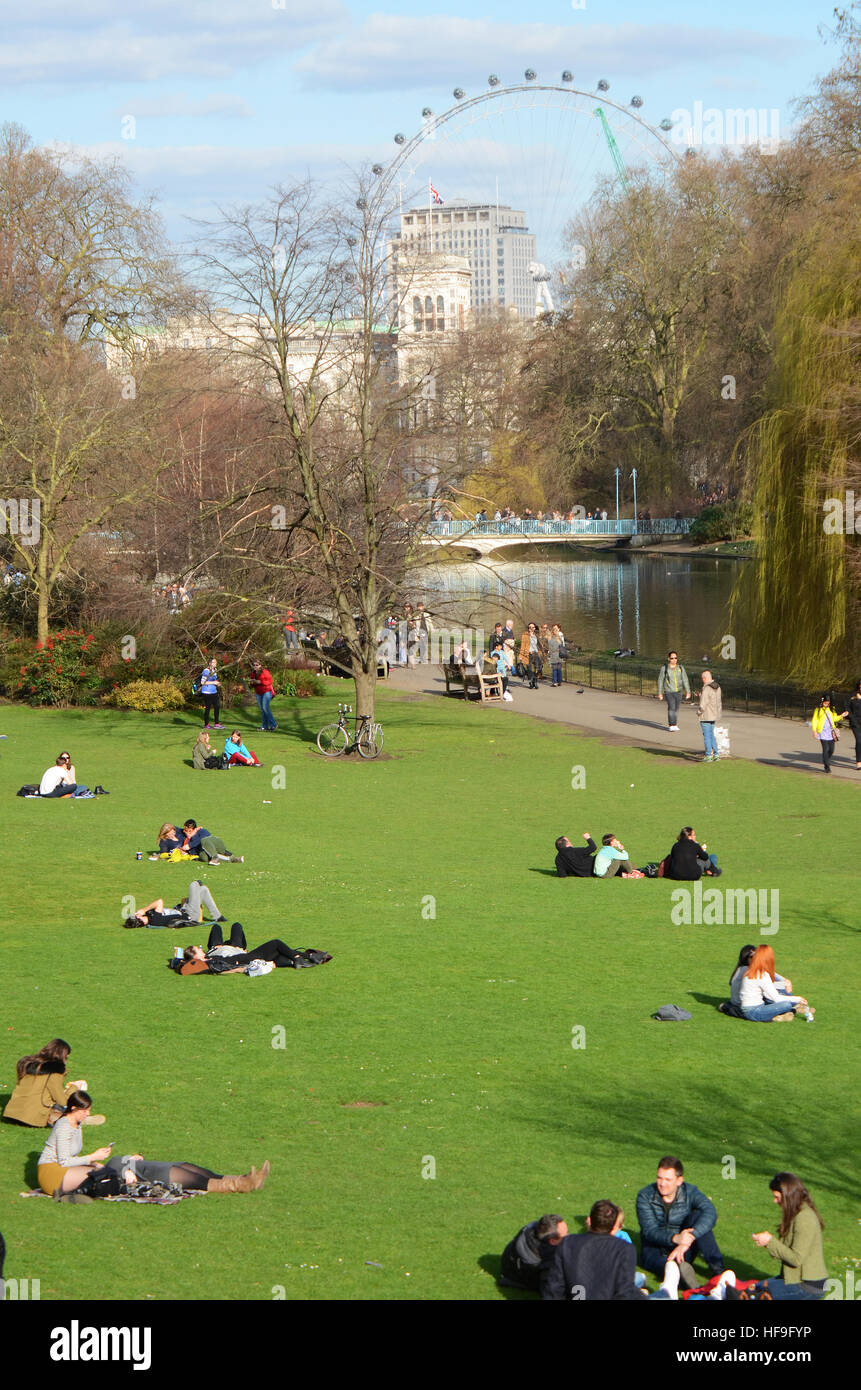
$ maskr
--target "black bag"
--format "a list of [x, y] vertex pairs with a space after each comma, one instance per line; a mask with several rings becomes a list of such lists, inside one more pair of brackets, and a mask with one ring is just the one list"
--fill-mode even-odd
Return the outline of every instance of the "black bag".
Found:
[[222, 769], [226, 764], [224, 760], [224, 755], [214, 754], [204, 760], [204, 767], [211, 770]]
[[306, 968], [328, 962], [332, 959], [331, 954], [320, 950], [307, 948], [296, 953], [292, 963], [294, 968]]
[[38, 796], [40, 793], [40, 788], [39, 784], [26, 784], [20, 788], [16, 794], [20, 797]]
[[122, 1181], [119, 1174], [112, 1169], [100, 1168], [90, 1173], [76, 1191], [93, 1198], [103, 1198], [120, 1195], [122, 1187]]
[[657, 878], [659, 875], [659, 870], [660, 866], [658, 862], [653, 861], [643, 866], [642, 871], [645, 876], [651, 878]]

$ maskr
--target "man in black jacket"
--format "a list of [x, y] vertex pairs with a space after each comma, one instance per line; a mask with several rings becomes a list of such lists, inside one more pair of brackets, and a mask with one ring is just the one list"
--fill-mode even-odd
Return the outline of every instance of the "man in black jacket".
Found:
[[699, 1253], [707, 1264], [710, 1277], [722, 1273], [725, 1264], [714, 1234], [717, 1212], [709, 1198], [693, 1185], [685, 1182], [683, 1164], [676, 1156], [668, 1155], [659, 1160], [656, 1181], [640, 1190], [635, 1201], [641, 1233], [641, 1267], [661, 1276], [668, 1260], [679, 1262], [683, 1283], [693, 1288], [699, 1282], [691, 1263]]
[[568, 1234], [568, 1224], [558, 1215], [548, 1214], [522, 1228], [504, 1250], [501, 1260], [501, 1273], [499, 1282], [504, 1286], [539, 1292], [542, 1278], [554, 1256], [556, 1247]]
[[558, 1246], [542, 1284], [542, 1299], [549, 1301], [635, 1301], [642, 1297], [635, 1284], [636, 1252], [632, 1243], [615, 1238], [624, 1221], [624, 1212], [611, 1201], [602, 1200], [594, 1203], [587, 1221], [588, 1233], [567, 1236]]
[[597, 846], [588, 831], [582, 836], [586, 842], [586, 848], [574, 847], [571, 841], [565, 836], [560, 836], [555, 843], [557, 853], [555, 863], [556, 871], [559, 877], [590, 877], [593, 873], [593, 857], [597, 850]]

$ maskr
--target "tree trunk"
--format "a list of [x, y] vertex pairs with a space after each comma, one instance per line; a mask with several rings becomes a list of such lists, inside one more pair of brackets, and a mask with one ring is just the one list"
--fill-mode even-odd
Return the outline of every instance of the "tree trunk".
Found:
[[49, 602], [50, 592], [47, 574], [47, 555], [46, 540], [43, 535], [33, 577], [37, 594], [37, 640], [43, 644], [49, 639]]
[[375, 708], [375, 691], [377, 679], [377, 673], [376, 658], [374, 663], [370, 671], [366, 671], [354, 664], [353, 676], [355, 687], [355, 707], [357, 719], [363, 715], [367, 714], [373, 723]]

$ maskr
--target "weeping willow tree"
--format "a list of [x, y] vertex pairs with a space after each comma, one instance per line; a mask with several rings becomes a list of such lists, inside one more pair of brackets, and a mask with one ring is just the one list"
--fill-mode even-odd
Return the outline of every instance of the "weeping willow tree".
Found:
[[743, 637], [745, 664], [824, 688], [858, 678], [861, 673], [859, 570], [861, 535], [855, 534], [852, 491], [860, 502], [859, 465], [861, 350], [861, 249], [855, 215], [829, 217], [827, 230], [821, 222], [791, 271], [776, 326], [774, 366], [770, 392], [771, 406], [741, 440], [754, 486], [756, 559], [739, 578], [731, 605], [732, 622]]

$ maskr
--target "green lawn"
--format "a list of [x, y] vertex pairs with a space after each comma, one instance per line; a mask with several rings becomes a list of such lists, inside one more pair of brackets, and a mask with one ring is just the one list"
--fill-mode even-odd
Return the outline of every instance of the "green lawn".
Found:
[[[497, 1298], [495, 1256], [523, 1222], [556, 1209], [577, 1229], [595, 1198], [620, 1201], [635, 1234], [634, 1198], [664, 1152], [676, 1152], [719, 1209], [717, 1234], [728, 1263], [742, 1275], [779, 1270], [749, 1233], [776, 1227], [768, 1180], [780, 1168], [799, 1172], [823, 1213], [829, 1274], [840, 1277], [858, 1256], [856, 1087], [859, 1055], [857, 860], [859, 805], [857, 786], [731, 761], [711, 768], [657, 752], [615, 747], [509, 711], [380, 694], [387, 756], [374, 764], [323, 761], [312, 738], [336, 707], [331, 698], [276, 703], [280, 732], [247, 736], [267, 769], [195, 774], [187, 764], [199, 721], [192, 715], [144, 716], [85, 711], [0, 710], [0, 772], [5, 808], [0, 1094], [10, 1094], [16, 1059], [60, 1034], [73, 1044], [69, 1076], [84, 1076], [107, 1124], [84, 1135], [159, 1159], [191, 1159], [228, 1173], [271, 1159], [270, 1184], [254, 1196], [197, 1198], [174, 1207], [71, 1206], [18, 1196], [34, 1179], [43, 1132], [0, 1125], [0, 1224], [9, 1248], [6, 1277], [40, 1278], [42, 1299], [270, 1299], [281, 1285], [287, 1298]], [[135, 851], [151, 849], [159, 823], [194, 816], [247, 860], [203, 872], [228, 920], [242, 920], [252, 946], [272, 936], [333, 952], [330, 965], [260, 978], [178, 978], [164, 966], [173, 946], [206, 940], [203, 930], [127, 932], [120, 927], [123, 895], [178, 901], [199, 865], [135, 862]], [[721, 858], [724, 887], [780, 889], [780, 932], [760, 939], [757, 927], [672, 925], [669, 881], [560, 881], [551, 875], [556, 834], [617, 832], [638, 862], [660, 858], [688, 822]], [[778, 965], [819, 1009], [814, 1025], [764, 1026], [729, 1020], [716, 1011], [741, 944], [762, 939], [774, 944]], [[13, 797], [19, 785], [35, 779], [68, 746], [83, 782], [107, 786], [110, 797], [43, 804]], [[690, 1023], [659, 1025], [648, 1015], [670, 1001], [692, 1010]], [[573, 765], [586, 768], [586, 790], [571, 789]], [[272, 764], [286, 769], [286, 789], [272, 789]], [[585, 1048], [571, 1047], [574, 1026], [585, 1027]], [[731, 1155], [738, 1176], [723, 1179]]]

